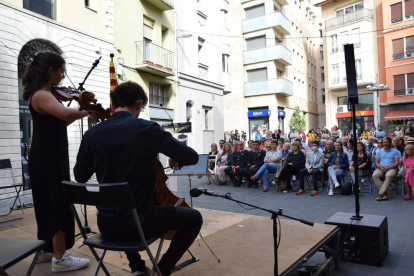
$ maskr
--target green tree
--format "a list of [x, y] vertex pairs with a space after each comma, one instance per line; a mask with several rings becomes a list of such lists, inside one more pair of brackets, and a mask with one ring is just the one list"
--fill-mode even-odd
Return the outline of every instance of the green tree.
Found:
[[302, 130], [305, 131], [306, 125], [305, 115], [303, 113], [299, 108], [298, 104], [296, 107], [295, 105], [295, 110], [290, 120], [289, 121], [290, 128], [295, 127], [298, 132], [300, 129], [304, 129]]

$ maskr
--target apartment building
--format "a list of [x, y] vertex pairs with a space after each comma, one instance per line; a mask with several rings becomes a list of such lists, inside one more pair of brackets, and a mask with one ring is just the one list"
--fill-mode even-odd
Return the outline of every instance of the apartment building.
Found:
[[230, 93], [230, 75], [228, 71], [228, 60], [231, 55], [228, 35], [229, 31], [227, 24], [228, 20], [228, 2], [223, 0], [201, 0], [195, 1], [177, 0], [177, 25], [180, 29], [177, 32], [178, 78], [178, 122], [192, 122], [192, 132], [187, 134], [188, 138], [187, 144], [199, 153], [208, 153], [211, 149], [211, 144], [223, 139], [224, 130], [223, 113], [223, 94]]
[[378, 52], [379, 70], [379, 84], [388, 85], [390, 90], [380, 92], [380, 113], [381, 123], [387, 131], [391, 124], [406, 124], [407, 120], [414, 120], [414, 0], [380, 0], [376, 2]]
[[[0, 0], [0, 113], [0, 159], [11, 159], [14, 174], [18, 183], [22, 183], [21, 156], [21, 143], [27, 143], [30, 147], [33, 127], [31, 115], [28, 108], [28, 103], [22, 99], [23, 88], [21, 84], [21, 80], [27, 63], [31, 62], [33, 56], [38, 52], [47, 50], [60, 53], [66, 61], [67, 74], [69, 78], [65, 78], [63, 85], [72, 86], [71, 81], [76, 84], [81, 83], [95, 60], [102, 56], [101, 62], [96, 69], [89, 77], [84, 86], [87, 90], [93, 92], [100, 103], [105, 107], [109, 107], [109, 55], [113, 50], [113, 0], [75, 0], [71, 1], [55, 0]], [[73, 168], [81, 139], [80, 130], [82, 125], [80, 121], [68, 126], [68, 132], [70, 164]], [[1, 173], [0, 178], [0, 185], [12, 184], [12, 179]], [[83, 128], [85, 132], [93, 121], [86, 118], [83, 121]], [[7, 197], [11, 191], [3, 189], [0, 198]], [[77, 103], [72, 103], [71, 107], [77, 108]]]
[[370, 130], [372, 126], [378, 124], [378, 97], [377, 92], [366, 91], [367, 86], [376, 84], [378, 71], [375, 15], [375, 3], [373, 0], [359, 1], [340, 1], [334, 2], [329, 0], [315, 4], [316, 7], [321, 7], [322, 17], [324, 54], [325, 84], [326, 124], [328, 128], [337, 125], [343, 131], [352, 129], [352, 116], [348, 106], [346, 75], [345, 68], [345, 58], [343, 49], [343, 45], [348, 44], [354, 44], [355, 62], [359, 99], [359, 104], [357, 104], [357, 127], [359, 134], [364, 130]]
[[314, 10], [309, 1], [261, 0], [231, 0], [229, 4], [229, 22], [231, 55], [229, 59], [229, 70], [231, 77], [231, 92], [224, 97], [224, 121], [226, 131], [237, 129], [246, 131], [250, 140], [258, 129], [268, 129], [273, 130], [277, 128], [289, 131], [289, 120], [297, 104], [305, 115], [307, 123], [307, 129], [316, 128], [320, 125], [318, 105], [322, 90], [318, 89], [319, 70], [321, 61], [319, 55], [320, 40], [319, 25]]

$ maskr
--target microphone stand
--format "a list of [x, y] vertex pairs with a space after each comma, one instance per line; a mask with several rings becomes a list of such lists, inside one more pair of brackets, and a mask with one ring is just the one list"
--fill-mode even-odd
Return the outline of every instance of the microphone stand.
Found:
[[[96, 68], [100, 61], [101, 57], [98, 58], [100, 59], [95, 60], [91, 68], [84, 79], [82, 83], [79, 84], [78, 91], [82, 92], [83, 91], [85, 90], [83, 86], [85, 82], [93, 70]], [[88, 225], [87, 212], [87, 207], [88, 206], [84, 205], [84, 216], [85, 220], [83, 228], [85, 234], [91, 234], [89, 233], [97, 234], [97, 232], [92, 231], [90, 226]], [[84, 133], [84, 129], [83, 118], [81, 120], [81, 142], [83, 139]], [[82, 234], [80, 233], [79, 233], [74, 236], [76, 237]], [[79, 111], [82, 111], [82, 109], [83, 108], [79, 107]]]
[[223, 195], [216, 194], [212, 192], [205, 191], [204, 194], [211, 196], [218, 197], [233, 201], [237, 203], [241, 204], [265, 211], [271, 214], [271, 218], [273, 221], [273, 227], [274, 249], [274, 254], [275, 258], [274, 265], [274, 275], [277, 276], [278, 274], [278, 247], [279, 245], [277, 241], [278, 240], [277, 223], [276, 219], [280, 219], [277, 217], [281, 216], [294, 220], [295, 220], [310, 226], [312, 226], [315, 224], [313, 222], [297, 218], [283, 214], [283, 209], [279, 209], [279, 211], [276, 211], [269, 209], [264, 208], [244, 202], [237, 200], [232, 198], [230, 193]]

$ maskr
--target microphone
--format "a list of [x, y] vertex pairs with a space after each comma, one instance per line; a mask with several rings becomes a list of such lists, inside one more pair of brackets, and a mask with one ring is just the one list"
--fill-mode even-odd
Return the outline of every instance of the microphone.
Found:
[[171, 120], [173, 129], [174, 131], [175, 134], [176, 132], [173, 120], [169, 114], [166, 110], [164, 106], [163, 108], [163, 104], [160, 104], [160, 107], [162, 107]]
[[202, 194], [210, 196], [216, 196], [218, 195], [211, 191], [210, 192], [206, 189], [198, 188], [194, 188], [190, 190], [190, 196], [193, 197], [198, 197]]

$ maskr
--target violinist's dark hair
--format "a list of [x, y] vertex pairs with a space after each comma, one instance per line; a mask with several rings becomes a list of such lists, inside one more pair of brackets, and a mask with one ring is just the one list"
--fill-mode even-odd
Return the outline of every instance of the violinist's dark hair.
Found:
[[49, 68], [52, 67], [54, 71], [58, 70], [60, 68], [65, 64], [65, 60], [58, 54], [54, 52], [45, 51], [35, 55], [32, 62], [26, 67], [22, 80], [23, 88], [23, 99], [28, 101], [31, 96], [51, 80], [50, 79]]
[[139, 100], [143, 100], [142, 106], [146, 106], [148, 99], [147, 95], [143, 89], [140, 85], [136, 83], [131, 81], [127, 81], [127, 82], [117, 85], [114, 90], [110, 93], [110, 97], [112, 101], [113, 108], [123, 107], [128, 106], [126, 107], [131, 107]]

